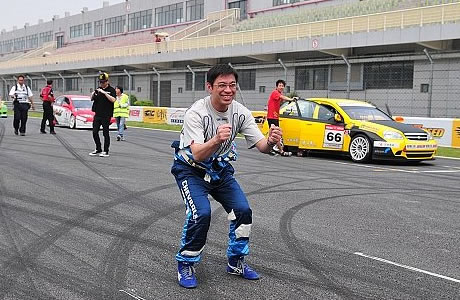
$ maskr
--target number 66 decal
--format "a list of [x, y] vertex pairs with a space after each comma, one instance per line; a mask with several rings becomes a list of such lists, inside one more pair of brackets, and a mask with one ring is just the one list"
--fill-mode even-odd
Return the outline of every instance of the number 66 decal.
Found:
[[344, 126], [330, 125], [326, 125], [325, 128], [325, 132], [323, 142], [323, 146], [324, 148], [328, 148], [341, 149], [343, 145], [344, 130]]

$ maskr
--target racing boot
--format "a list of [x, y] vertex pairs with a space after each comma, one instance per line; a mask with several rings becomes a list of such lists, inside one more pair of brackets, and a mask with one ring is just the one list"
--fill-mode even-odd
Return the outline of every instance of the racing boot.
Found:
[[251, 280], [258, 280], [259, 278], [259, 274], [245, 263], [244, 261], [244, 257], [242, 256], [240, 257], [230, 257], [228, 260], [227, 272], [230, 274], [235, 275], [241, 276], [246, 279]]
[[179, 261], [178, 264], [178, 281], [179, 285], [185, 288], [189, 288], [189, 289], [197, 287], [197, 280], [195, 274], [195, 270], [193, 266], [193, 263]]

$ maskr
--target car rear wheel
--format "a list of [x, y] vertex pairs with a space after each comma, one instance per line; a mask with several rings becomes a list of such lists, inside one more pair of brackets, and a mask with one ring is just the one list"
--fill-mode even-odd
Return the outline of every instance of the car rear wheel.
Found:
[[370, 161], [371, 156], [371, 146], [369, 138], [367, 136], [360, 134], [358, 134], [352, 138], [349, 148], [349, 152], [351, 159], [355, 162], [360, 162], [358, 163]]
[[76, 119], [74, 115], [71, 115], [69, 122], [69, 128], [74, 129], [76, 128]]

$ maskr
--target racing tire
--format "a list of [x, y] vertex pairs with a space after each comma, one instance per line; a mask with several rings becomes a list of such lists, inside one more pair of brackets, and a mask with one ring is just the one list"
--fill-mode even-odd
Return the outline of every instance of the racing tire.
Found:
[[370, 139], [366, 136], [362, 134], [356, 134], [352, 139], [349, 146], [349, 154], [351, 158], [354, 162], [361, 163], [367, 162], [371, 160], [372, 151], [372, 147], [370, 141]]
[[76, 128], [76, 119], [74, 115], [71, 115], [69, 122], [69, 128], [74, 129]]

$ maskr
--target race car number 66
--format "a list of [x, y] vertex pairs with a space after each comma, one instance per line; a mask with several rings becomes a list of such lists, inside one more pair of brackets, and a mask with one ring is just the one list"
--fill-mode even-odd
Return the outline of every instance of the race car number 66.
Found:
[[344, 127], [342, 126], [330, 125], [326, 125], [323, 143], [323, 147], [326, 148], [333, 148], [338, 149], [342, 148], [343, 143], [344, 131]]

